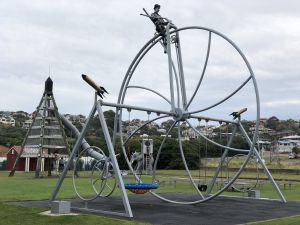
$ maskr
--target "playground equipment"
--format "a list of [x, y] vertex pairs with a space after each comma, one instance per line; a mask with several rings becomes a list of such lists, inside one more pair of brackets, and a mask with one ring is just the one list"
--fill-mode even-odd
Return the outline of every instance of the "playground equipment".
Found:
[[[126, 189], [136, 193], [142, 193], [149, 192], [154, 196], [166, 202], [182, 204], [196, 204], [208, 201], [218, 196], [233, 185], [253, 157], [267, 176], [282, 202], [286, 201], [280, 190], [255, 147], [257, 140], [260, 112], [259, 94], [255, 77], [250, 65], [242, 51], [231, 40], [221, 33], [209, 28], [194, 26], [178, 28], [169, 20], [164, 18], [165, 24], [165, 32], [157, 34], [144, 45], [135, 57], [128, 69], [122, 83], [118, 98], [117, 104], [96, 99], [99, 87], [90, 78], [88, 83], [95, 89], [95, 100], [92, 109], [71, 153], [70, 158], [53, 191], [50, 201], [54, 201], [68, 170], [76, 155], [80, 156], [79, 150], [91, 120], [97, 111], [105, 139], [109, 155], [104, 157], [100, 149], [95, 149], [91, 152], [85, 150], [81, 153], [96, 158], [92, 173], [99, 172], [98, 178], [92, 178], [91, 183], [95, 192], [95, 196], [91, 198], [85, 198], [77, 193], [80, 198], [86, 203], [85, 207], [75, 209], [85, 211], [98, 212], [131, 217], [133, 216], [127, 194]], [[218, 96], [219, 100], [202, 107], [206, 102], [200, 99], [206, 96], [201, 95], [201, 88], [204, 84], [209, 58], [211, 54], [212, 42], [213, 38], [220, 40], [228, 45], [242, 63], [239, 67], [247, 76], [240, 83], [224, 96]], [[177, 134], [177, 139], [179, 153], [192, 190], [196, 193], [196, 200], [175, 199], [158, 192], [159, 188], [157, 174], [157, 168], [167, 140], [172, 132]], [[151, 123], [164, 119], [172, 119], [173, 121], [161, 143], [156, 155], [153, 167], [152, 182], [148, 184], [133, 168], [128, 156], [127, 145], [139, 131]], [[196, 179], [192, 174], [186, 159], [186, 151], [182, 138], [183, 124], [201, 138], [222, 151], [218, 164], [209, 179], [206, 180], [206, 188], [199, 188]], [[198, 78], [196, 82], [190, 77], [186, 78], [184, 70], [181, 37], [189, 38], [191, 32], [194, 36], [198, 32], [207, 37], [207, 48], [202, 71], [198, 72]], [[255, 130], [251, 139], [242, 125], [241, 118], [246, 109], [241, 110], [233, 113], [234, 120], [227, 119], [230, 112], [223, 109], [218, 111], [220, 116], [205, 116], [215, 109], [219, 108], [229, 101], [244, 89], [254, 94], [254, 104], [242, 103], [256, 114]], [[87, 207], [88, 202], [100, 197], [106, 188], [107, 179], [115, 179], [116, 185], [110, 193], [118, 186], [125, 212], [116, 212], [91, 209]], [[225, 145], [200, 132], [195, 125], [197, 121], [204, 121], [231, 125], [233, 129]], [[243, 153], [245, 156], [240, 167], [219, 190], [214, 191], [217, 179], [228, 156], [231, 152], [238, 153]], [[146, 77], [140, 70], [145, 69], [142, 63], [152, 52], [162, 55], [167, 64], [167, 74], [161, 74], [155, 78], [150, 76]], [[128, 112], [148, 113], [148, 121], [140, 126], [127, 137], [121, 134], [125, 126], [123, 120]], [[118, 137], [120, 140], [121, 148], [128, 166], [135, 179], [135, 183], [125, 184], [117, 161], [114, 145], [115, 145]], [[103, 107], [115, 107], [116, 114], [114, 122], [114, 131], [111, 139], [103, 113]], [[137, 90], [143, 91], [158, 101], [156, 105], [150, 100], [147, 107], [139, 105]], [[240, 149], [232, 147], [232, 143], [238, 132], [248, 142], [248, 148]], [[157, 79], [153, 84], [147, 83], [146, 78]], [[150, 69], [164, 70], [158, 66]], [[149, 115], [156, 115], [156, 118], [149, 119]], [[130, 90], [135, 90], [134, 95], [130, 95]], [[166, 65], [161, 60], [158, 65]], [[162, 88], [158, 90], [158, 84], [162, 84]], [[236, 86], [236, 82], [230, 81], [230, 82]], [[223, 83], [224, 89], [228, 83]], [[168, 85], [163, 81], [164, 77]], [[185, 71], [190, 71], [188, 67]], [[148, 97], [146, 95], [139, 96]], [[138, 82], [143, 84], [136, 84]]]
[[143, 139], [141, 145], [141, 152], [135, 152], [131, 155], [130, 159], [130, 163], [133, 167], [133, 164], [137, 164], [133, 168], [135, 173], [140, 174], [144, 173], [145, 174], [152, 174], [153, 168], [153, 161], [154, 163], [153, 155], [153, 140], [151, 139]]
[[36, 164], [35, 169], [36, 167], [35, 176], [37, 179], [40, 175], [40, 172], [47, 168], [48, 172], [48, 176], [51, 176], [52, 165], [56, 160], [56, 156], [63, 157], [67, 157], [69, 153], [69, 147], [66, 140], [66, 136], [63, 128], [62, 123], [58, 115], [58, 109], [55, 100], [53, 92], [53, 81], [49, 76], [45, 82], [45, 89], [42, 97], [34, 115], [32, 121], [31, 125], [26, 135], [21, 147], [21, 151], [17, 158], [11, 171], [9, 176], [13, 176], [16, 170], [19, 161], [25, 158], [25, 172], [29, 172], [32, 163]]
[[[74, 190], [79, 198], [85, 201], [89, 201], [95, 199], [100, 196], [103, 197], [107, 197], [111, 195], [114, 191], [116, 187], [116, 182], [114, 178], [114, 174], [110, 160], [101, 149], [95, 146], [90, 146], [86, 140], [82, 138], [81, 146], [81, 150], [78, 151], [76, 159], [73, 165], [71, 164], [69, 165], [73, 166], [72, 181]], [[78, 165], [82, 158], [83, 157], [88, 157], [88, 162], [83, 165], [90, 168], [86, 169], [91, 173], [89, 175], [90, 179], [90, 183], [92, 188], [95, 193], [95, 196], [88, 198], [83, 197], [78, 190], [76, 184], [76, 180], [78, 177], [79, 168]], [[63, 115], [59, 114], [60, 119], [66, 128], [73, 132], [73, 133], [77, 139], [80, 135], [80, 133], [74, 125], [67, 119]]]

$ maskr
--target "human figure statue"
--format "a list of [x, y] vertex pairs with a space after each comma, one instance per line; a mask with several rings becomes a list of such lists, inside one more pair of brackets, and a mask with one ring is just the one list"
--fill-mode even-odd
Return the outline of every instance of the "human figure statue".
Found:
[[155, 4], [154, 7], [154, 11], [151, 15], [151, 20], [152, 20], [156, 27], [156, 31], [161, 34], [164, 35], [166, 31], [166, 30], [165, 26], [169, 23], [165, 21], [164, 20], [159, 13], [160, 9], [160, 5], [159, 4]]
[[155, 4], [154, 7], [154, 11], [151, 15], [151, 17], [150, 17], [153, 23], [155, 24], [156, 30], [162, 37], [163, 43], [165, 47], [164, 53], [165, 52], [166, 54], [166, 48], [167, 44], [166, 37], [166, 30], [165, 26], [168, 24], [159, 13], [160, 9], [160, 5], [159, 4]]

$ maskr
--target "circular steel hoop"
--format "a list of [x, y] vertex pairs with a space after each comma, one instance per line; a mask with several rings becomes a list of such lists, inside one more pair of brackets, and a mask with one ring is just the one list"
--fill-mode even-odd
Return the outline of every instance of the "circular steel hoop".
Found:
[[[247, 192], [252, 190], [257, 187], [257, 186], [259, 182], [260, 175], [259, 170], [259, 165], [257, 161], [256, 157], [252, 156], [251, 157], [248, 163], [250, 163], [251, 160], [253, 164], [254, 163], [257, 176], [256, 174], [256, 176], [253, 183], [251, 183], [251, 185], [246, 188], [242, 187], [238, 187], [238, 186], [235, 181], [231, 186], [232, 189], [239, 192]], [[225, 171], [227, 178], [228, 182], [230, 180], [229, 171], [230, 168], [229, 167], [230, 163], [235, 159], [241, 157], [239, 158], [244, 158], [247, 156], [243, 154], [237, 154], [232, 157], [226, 162], [226, 167], [227, 171]]]
[[[76, 160], [74, 163], [73, 167], [72, 180], [73, 188], [77, 196], [84, 201], [90, 201], [94, 200], [99, 197], [105, 186], [106, 180], [101, 180], [100, 187], [100, 189], [97, 193], [94, 188], [95, 188], [93, 182], [93, 176], [90, 177], [91, 184], [93, 188], [96, 193], [94, 196], [90, 197], [83, 197], [83, 195], [79, 193], [78, 189], [76, 185], [77, 173], [77, 164], [78, 166], [81, 159], [81, 157], [85, 156], [87, 151], [92, 148], [93, 149], [100, 153], [105, 157], [105, 155], [103, 151], [99, 148], [96, 146], [91, 146], [81, 151]], [[95, 163], [95, 164], [99, 164], [98, 163], [100, 160]], [[103, 176], [103, 174], [100, 175]], [[95, 160], [94, 158], [93, 160]], [[94, 166], [93, 167], [94, 169]]]
[[[112, 164], [109, 159], [109, 158], [104, 159], [106, 160], [99, 160], [93, 167], [92, 171], [91, 180], [92, 186], [96, 194], [100, 194], [101, 197], [107, 197], [111, 195], [114, 191], [116, 187], [116, 181], [114, 176], [114, 172]], [[100, 189], [99, 191], [97, 186], [96, 188], [96, 182], [100, 180]], [[99, 172], [100, 176], [97, 174]]]
[[[239, 170], [231, 180], [221, 189], [213, 194], [209, 195], [204, 195], [197, 190], [200, 199], [195, 201], [177, 201], [166, 198], [152, 191], [151, 192], [152, 194], [162, 200], [169, 202], [181, 204], [195, 204], [207, 201], [219, 195], [227, 189], [238, 177], [246, 166], [253, 152], [254, 148], [254, 144], [257, 140], [258, 129], [260, 117], [260, 111], [259, 94], [257, 85], [255, 77], [251, 67], [248, 61], [242, 51], [238, 48], [236, 44], [227, 37], [219, 32], [208, 28], [196, 26], [190, 26], [177, 29], [170, 32], [170, 35], [173, 34], [179, 35], [182, 32], [188, 30], [200, 30], [208, 32], [210, 37], [212, 33], [213, 34], [220, 37], [232, 46], [239, 55], [245, 64], [250, 75], [246, 81], [238, 88], [232, 93], [219, 102], [208, 108], [212, 108], [221, 104], [233, 96], [237, 94], [239, 90], [243, 88], [249, 81], [252, 81], [254, 87], [256, 106], [256, 119], [255, 130], [252, 141], [248, 150], [247, 149], [248, 154], [244, 161]], [[133, 76], [136, 69], [139, 65], [145, 56], [156, 44], [160, 42], [162, 38], [160, 35], [157, 35], [146, 43], [136, 56], [129, 67], [125, 76], [119, 93], [118, 100], [118, 104], [123, 104], [124, 102], [128, 87], [133, 88], [134, 86], [129, 84]], [[119, 122], [119, 126], [115, 126], [114, 133], [115, 137], [117, 129], [122, 130], [122, 109], [117, 107], [115, 122]], [[129, 162], [124, 143], [122, 135], [121, 138], [121, 145], [123, 153], [130, 169], [133, 173], [133, 170]], [[186, 111], [186, 115], [187, 113], [193, 114], [203, 110], [188, 112], [188, 108], [183, 107], [180, 111]], [[185, 157], [183, 153], [181, 153], [183, 162], [185, 164]], [[189, 167], [185, 165], [187, 173], [190, 174]], [[181, 117], [181, 121], [187, 121], [188, 118]], [[189, 174], [191, 183], [194, 184], [193, 178]], [[238, 123], [235, 123], [236, 126], [242, 126]], [[159, 97], [163, 95], [158, 92]], [[182, 147], [180, 146], [181, 152], [183, 152]], [[156, 91], [149, 90], [153, 93]], [[176, 85], [180, 85], [179, 81]], [[147, 87], [143, 89], [147, 91]], [[155, 160], [155, 164], [157, 164], [157, 160]], [[173, 66], [171, 64], [170, 68]], [[163, 147], [162, 145], [160, 149]]]

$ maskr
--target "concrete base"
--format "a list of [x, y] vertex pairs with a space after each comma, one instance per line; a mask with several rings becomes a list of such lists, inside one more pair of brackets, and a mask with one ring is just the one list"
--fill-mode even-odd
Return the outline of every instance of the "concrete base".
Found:
[[260, 198], [261, 196], [260, 195], [260, 191], [258, 190], [250, 190], [248, 193], [248, 197], [255, 198]]
[[53, 201], [51, 204], [51, 213], [54, 214], [66, 214], [71, 212], [70, 207], [71, 209], [71, 203], [67, 201]]
[[40, 215], [53, 217], [68, 216], [77, 216], [81, 214], [76, 213], [61, 214], [56, 214], [50, 213], [52, 212], [48, 210], [48, 211], [43, 212], [39, 213]]

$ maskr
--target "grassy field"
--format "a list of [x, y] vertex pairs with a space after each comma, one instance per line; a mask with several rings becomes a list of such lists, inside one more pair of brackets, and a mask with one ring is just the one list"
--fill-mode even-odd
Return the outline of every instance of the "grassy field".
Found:
[[[300, 159], [290, 159], [288, 158], [288, 154], [281, 154], [275, 155], [270, 158], [270, 153], [264, 150], [263, 154], [263, 158], [265, 161], [265, 163], [269, 169], [300, 169]], [[219, 163], [219, 158], [208, 158], [206, 162], [202, 162], [205, 163], [209, 166], [216, 167]], [[240, 157], [230, 162], [230, 166], [236, 167], [240, 167], [242, 164], [245, 157]], [[250, 165], [246, 166], [249, 167], [253, 167], [253, 161], [252, 164], [250, 159]]]
[[289, 217], [281, 219], [272, 220], [266, 221], [255, 223], [250, 223], [253, 225], [299, 225], [300, 223], [300, 216], [295, 216], [293, 217]]
[[[133, 221], [122, 220], [99, 216], [84, 215], [76, 216], [66, 216], [52, 217], [41, 215], [39, 214], [48, 209], [38, 209], [18, 206], [8, 203], [12, 201], [33, 200], [48, 200], [55, 185], [58, 177], [35, 179], [33, 178], [34, 174], [30, 173], [16, 173], [14, 177], [8, 177], [8, 172], [0, 172], [0, 224], [11, 225], [21, 224], [24, 225], [66, 224], [79, 225], [86, 224], [93, 224], [116, 225], [124, 224], [127, 225], [148, 225], [145, 223], [141, 223]], [[57, 198], [74, 198], [75, 195], [71, 185], [71, 178], [67, 178], [64, 182]], [[86, 182], [86, 178], [81, 178], [79, 186], [83, 186]]]
[[41, 209], [24, 207], [18, 206], [2, 203], [0, 203], [0, 224], [7, 225], [42, 225], [51, 224], [56, 225], [60, 224], [81, 225], [93, 224], [114, 225], [118, 225], [122, 224], [127, 225], [134, 225], [132, 224], [141, 225], [147, 225], [144, 223], [139, 223], [134, 221], [130, 221], [114, 219], [109, 218], [105, 217], [88, 215], [68, 216], [51, 217], [49, 216], [40, 215], [41, 212], [45, 211], [45, 209]]
[[[31, 200], [48, 200], [55, 185], [58, 177], [48, 178], [34, 179], [32, 173], [18, 173], [13, 177], [8, 177], [8, 172], [0, 172], [0, 224], [76, 224], [94, 224], [98, 223], [111, 225], [118, 224], [134, 224], [141, 225], [146, 223], [139, 223], [132, 221], [122, 220], [122, 221], [105, 217], [85, 215], [77, 216], [72, 216], [50, 217], [38, 214], [46, 209], [40, 209], [16, 206], [8, 203], [12, 201]], [[159, 192], [175, 192], [186, 193], [192, 192], [192, 189], [188, 189], [188, 181], [184, 179], [185, 173], [184, 171], [177, 171], [166, 170], [158, 172], [157, 178], [161, 181], [161, 187], [159, 188]], [[300, 201], [300, 182], [293, 181], [292, 184], [292, 188], [284, 190], [282, 184], [280, 186], [284, 195], [288, 201]], [[72, 188], [72, 181], [70, 177], [64, 180], [64, 182], [58, 196], [59, 199], [72, 198], [76, 197]], [[278, 220], [256, 223], [257, 225], [300, 224], [300, 216], [298, 217], [291, 217]], [[262, 197], [277, 198], [277, 196], [269, 182], [263, 181], [260, 187], [261, 195]], [[282, 179], [287, 180], [291, 179], [295, 180], [300, 179], [295, 175], [274, 174], [275, 179]], [[83, 176], [78, 181], [78, 185], [83, 191], [89, 180]], [[255, 177], [255, 174], [247, 173], [243, 173], [242, 177], [249, 179]], [[242, 193], [232, 192], [223, 192], [227, 195], [242, 195]], [[199, 172], [200, 171], [192, 171], [192, 173], [196, 178]], [[125, 179], [125, 182], [130, 182], [133, 180]], [[207, 175], [211, 175], [212, 172], [207, 171]], [[217, 186], [214, 191], [218, 190]], [[149, 176], [146, 180], [150, 180]]]

